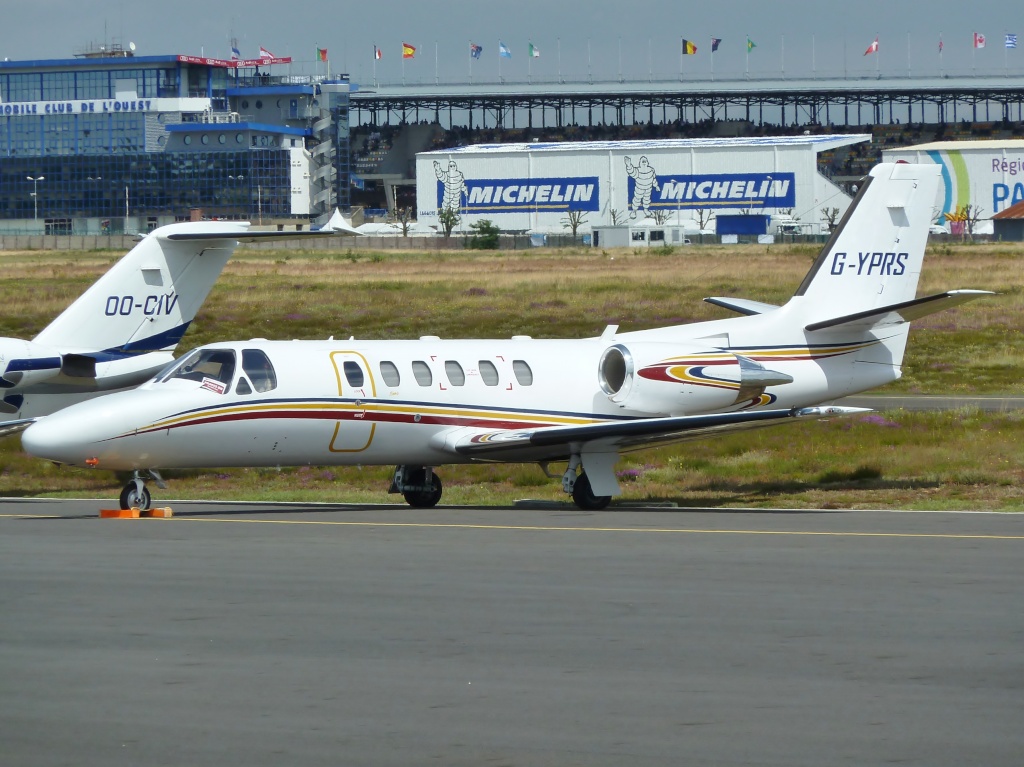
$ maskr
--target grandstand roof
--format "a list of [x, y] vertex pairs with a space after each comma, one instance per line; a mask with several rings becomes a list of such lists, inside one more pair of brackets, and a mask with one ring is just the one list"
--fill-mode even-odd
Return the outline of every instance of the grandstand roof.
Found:
[[583, 96], [599, 94], [620, 94], [624, 96], [640, 94], [705, 94], [723, 97], [738, 94], [761, 93], [907, 93], [912, 94], [987, 91], [1020, 91], [1020, 78], [980, 77], [947, 77], [913, 78], [904, 77], [834, 78], [679, 80], [657, 81], [533, 82], [499, 82], [420, 84], [381, 84], [361, 83], [357, 92], [352, 94], [356, 100], [365, 99], [394, 98], [399, 99], [447, 97]]
[[897, 152], [910, 151], [944, 151], [955, 150], [959, 151], [976, 149], [985, 151], [1002, 150], [1024, 150], [1024, 139], [982, 140], [961, 139], [953, 141], [940, 141], [884, 150]]
[[658, 149], [681, 149], [724, 147], [756, 147], [811, 146], [817, 151], [824, 151], [871, 140], [871, 134], [845, 134], [817, 135], [788, 136], [661, 139], [555, 142], [480, 144], [425, 152], [421, 154], [494, 153], [598, 150], [626, 149], [636, 151]]

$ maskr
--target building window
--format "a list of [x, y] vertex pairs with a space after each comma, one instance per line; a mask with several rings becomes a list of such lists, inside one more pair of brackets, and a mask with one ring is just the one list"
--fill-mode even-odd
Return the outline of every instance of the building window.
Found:
[[533, 374], [529, 365], [523, 360], [513, 360], [513, 371], [516, 378], [520, 385], [525, 386], [529, 386], [533, 384]]
[[631, 240], [635, 242], [639, 242], [646, 241], [646, 232], [641, 230], [635, 230], [631, 232]]

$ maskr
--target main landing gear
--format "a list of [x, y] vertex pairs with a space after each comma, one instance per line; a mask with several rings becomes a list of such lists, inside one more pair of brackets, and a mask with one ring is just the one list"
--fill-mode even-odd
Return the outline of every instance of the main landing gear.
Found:
[[441, 480], [433, 471], [431, 467], [423, 467], [400, 465], [396, 467], [392, 482], [388, 492], [392, 494], [401, 493], [409, 505], [414, 508], [433, 508], [441, 500], [443, 489]]
[[611, 495], [596, 495], [593, 490], [590, 481], [585, 471], [581, 470], [581, 457], [577, 454], [573, 454], [570, 458], [566, 471], [562, 476], [563, 489], [567, 494], [571, 494], [575, 504], [582, 510], [594, 511], [606, 508], [611, 500]]
[[[121, 492], [119, 499], [121, 509], [137, 508], [141, 510], [148, 510], [151, 506], [151, 495], [140, 472], [136, 471]], [[164, 489], [168, 486], [154, 469], [147, 472], [160, 489]]]

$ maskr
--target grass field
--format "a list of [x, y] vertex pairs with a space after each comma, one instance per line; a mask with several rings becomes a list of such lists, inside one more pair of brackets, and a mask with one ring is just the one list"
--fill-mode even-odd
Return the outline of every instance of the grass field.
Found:
[[[242, 251], [230, 262], [180, 349], [213, 341], [243, 338], [366, 338], [531, 336], [538, 337], [593, 336], [610, 323], [627, 330], [725, 317], [729, 313], [702, 302], [703, 296], [734, 296], [781, 304], [793, 293], [817, 253], [817, 247], [787, 246], [707, 246], [638, 252], [581, 250], [504, 253], [322, 253]], [[626, 456], [619, 467], [626, 500], [657, 499], [702, 506], [801, 506], [1022, 509], [1022, 420], [1019, 415], [960, 411], [934, 414], [888, 413], [832, 422], [789, 426]], [[935, 246], [925, 261], [920, 295], [955, 287], [994, 290], [1000, 295], [926, 318], [913, 326], [903, 379], [884, 391], [945, 394], [1024, 394], [1024, 340], [1020, 337], [1024, 250], [1019, 244]], [[120, 253], [0, 253], [0, 336], [32, 337], [118, 258]], [[390, 469], [300, 469], [185, 473], [160, 497], [383, 501]], [[121, 482], [109, 474], [54, 468], [19, 454], [17, 438], [0, 441], [0, 495], [115, 495]], [[443, 468], [446, 503], [508, 503], [520, 497], [563, 499], [557, 482], [545, 478], [536, 466], [492, 467]]]

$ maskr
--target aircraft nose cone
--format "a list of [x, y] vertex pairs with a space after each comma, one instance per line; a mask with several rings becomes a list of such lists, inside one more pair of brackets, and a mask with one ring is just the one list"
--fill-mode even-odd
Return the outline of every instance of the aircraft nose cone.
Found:
[[90, 444], [76, 435], [76, 429], [63, 418], [55, 416], [47, 416], [32, 425], [22, 434], [22, 444], [25, 451], [35, 457], [61, 463], [83, 465], [89, 456], [85, 455]]

